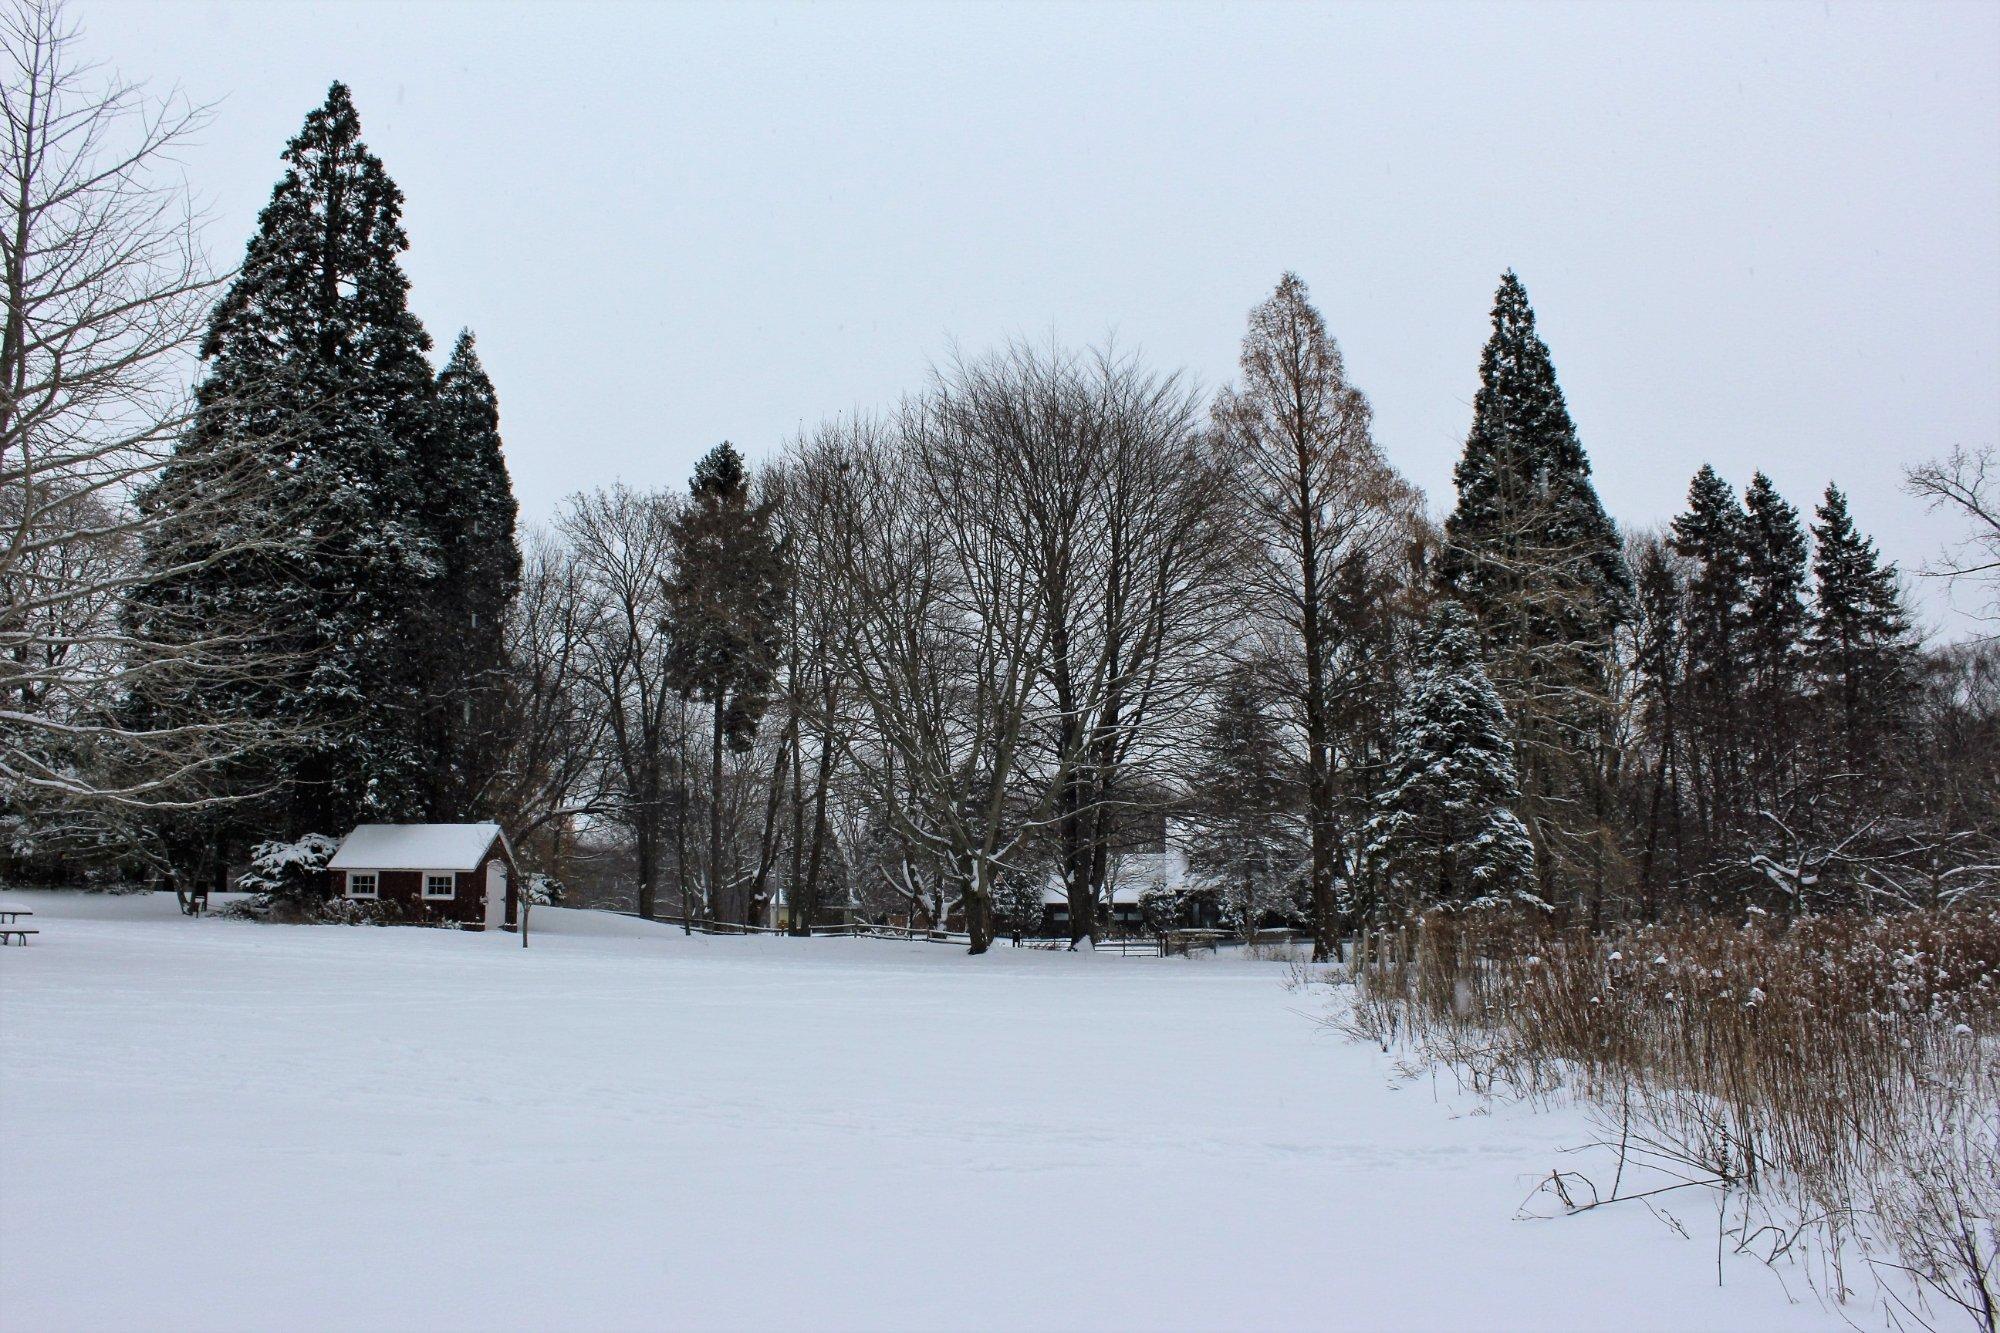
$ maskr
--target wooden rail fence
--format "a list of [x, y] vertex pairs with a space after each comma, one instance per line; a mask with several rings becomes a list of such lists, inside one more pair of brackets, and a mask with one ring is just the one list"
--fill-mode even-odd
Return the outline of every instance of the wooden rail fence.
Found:
[[[1122, 955], [1162, 957], [1216, 951], [1221, 942], [1238, 938], [1232, 932], [1209, 929], [1179, 929], [1160, 934], [1098, 938], [1091, 943], [1094, 950]], [[844, 937], [900, 940], [970, 946], [970, 936], [964, 932], [854, 922], [808, 927], [808, 938]], [[788, 929], [670, 916], [645, 918], [635, 911], [613, 909], [619, 914], [707, 935], [730, 936], [761, 935], [792, 936]], [[1015, 947], [1062, 951], [1070, 949], [1072, 944], [1061, 938], [999, 935], [994, 943], [1005, 942]]]

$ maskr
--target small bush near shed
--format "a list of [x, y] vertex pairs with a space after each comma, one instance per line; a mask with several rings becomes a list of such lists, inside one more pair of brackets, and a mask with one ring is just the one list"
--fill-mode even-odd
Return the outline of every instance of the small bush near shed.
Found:
[[253, 850], [249, 870], [236, 880], [239, 890], [257, 895], [261, 907], [267, 911], [278, 904], [307, 905], [326, 900], [325, 867], [339, 847], [339, 839], [323, 834], [309, 834], [295, 841], [269, 841], [258, 844]]

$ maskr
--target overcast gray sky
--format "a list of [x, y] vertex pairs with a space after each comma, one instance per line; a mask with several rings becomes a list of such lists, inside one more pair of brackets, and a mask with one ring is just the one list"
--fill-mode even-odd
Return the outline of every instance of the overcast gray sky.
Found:
[[1493, 287], [1510, 264], [1526, 282], [1610, 510], [1626, 525], [1665, 520], [1704, 460], [1742, 486], [1759, 466], [1803, 509], [1835, 478], [1892, 559], [1920, 564], [1947, 531], [1898, 488], [1905, 463], [2000, 436], [2000, 5], [1482, 6], [748, 6], [143, 3], [83, 0], [87, 47], [126, 74], [222, 103], [187, 168], [212, 207], [214, 253], [233, 265], [278, 173], [277, 152], [336, 77], [353, 87], [367, 138], [406, 193], [414, 306], [441, 345], [470, 325], [500, 392], [509, 458], [525, 515], [540, 522], [569, 490], [601, 483], [681, 484], [701, 451], [727, 437], [757, 458], [827, 414], [889, 404], [956, 342], [974, 351], [1014, 335], [1118, 342], [1212, 387], [1230, 378], [1246, 312], [1289, 267], [1305, 277], [1376, 409], [1378, 441], [1443, 511], [1465, 431]]

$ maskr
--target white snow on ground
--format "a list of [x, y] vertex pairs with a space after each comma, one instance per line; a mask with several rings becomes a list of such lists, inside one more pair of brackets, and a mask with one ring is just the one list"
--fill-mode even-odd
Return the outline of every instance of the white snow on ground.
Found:
[[1718, 1290], [1712, 1241], [1681, 1240], [1637, 1206], [1553, 1221], [1512, 1221], [1525, 1195], [1583, 1132], [1577, 1119], [1503, 1107], [1488, 1115], [1421, 1082], [1395, 1089], [1388, 1060], [1317, 1025], [1319, 999], [1284, 990], [1280, 965], [998, 951], [981, 960], [921, 942], [699, 938], [615, 916], [541, 908], [531, 949], [512, 936], [362, 927], [284, 927], [178, 917], [170, 896], [107, 898], [0, 891], [0, 903], [36, 910], [34, 945], [0, 951], [0, 1325], [10, 1330], [238, 1328], [1002, 1328], [1807, 1329], [1843, 1327], [1817, 1304], [1791, 1304], [1768, 1269], [1733, 1259]]

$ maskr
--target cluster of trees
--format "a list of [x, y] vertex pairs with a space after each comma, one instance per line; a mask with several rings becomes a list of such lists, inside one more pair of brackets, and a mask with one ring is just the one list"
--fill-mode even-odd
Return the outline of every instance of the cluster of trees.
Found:
[[284, 152], [285, 169], [239, 267], [226, 283], [209, 273], [170, 157], [204, 119], [201, 112], [102, 81], [75, 57], [75, 34], [51, 5], [22, 5], [8, 14], [4, 87], [5, 331], [0, 343], [0, 511], [6, 523], [0, 681], [7, 700], [0, 780], [9, 853], [40, 864], [71, 857], [188, 880], [222, 876], [255, 836], [343, 829], [363, 820], [457, 818], [488, 804], [506, 769], [506, 644], [521, 568], [494, 391], [466, 333], [434, 371], [428, 334], [407, 307], [400, 192], [364, 144], [348, 90], [337, 83]]
[[[493, 390], [464, 334], [440, 371], [406, 298], [399, 191], [366, 146], [344, 87], [308, 117], [238, 271], [214, 281], [160, 163], [200, 117], [88, 82], [52, 9], [22, 8], [8, 37], [4, 388], [1, 407], [0, 813], [16, 863], [66, 858], [187, 877], [219, 874], [257, 839], [337, 832], [358, 821], [498, 818], [539, 866], [562, 875], [617, 863], [642, 914], [805, 925], [837, 908], [963, 925], [975, 948], [1035, 920], [1056, 885], [1077, 938], [1097, 932], [1132, 829], [1167, 818], [1193, 864], [1188, 888], [1245, 930], [1278, 919], [1309, 927], [1322, 956], [1359, 925], [1426, 907], [1512, 904], [1592, 923], [1690, 908], [1792, 912], [1991, 895], [2000, 877], [2000, 663], [1989, 645], [1925, 648], [1912, 633], [1898, 582], [1830, 488], [1809, 529], [1760, 473], [1741, 500], [1708, 468], [1668, 532], [1622, 536], [1604, 510], [1522, 283], [1502, 277], [1452, 509], [1441, 524], [1375, 445], [1368, 404], [1296, 275], [1250, 313], [1236, 382], [1210, 397], [1118, 350], [1020, 344], [948, 364], [891, 411], [826, 422], [754, 469], [727, 443], [705, 456], [685, 489], [613, 487], [570, 497], [549, 528], [518, 542]], [[1919, 493], [1991, 526], [1987, 458], [1972, 454], [1913, 475]], [[1981, 528], [1953, 573], [1991, 573]]]
[[[609, 515], [646, 512], [663, 535], [685, 502], [672, 493], [579, 497], [559, 525], [548, 575], [620, 609], [592, 620], [634, 662], [658, 625], [657, 668], [632, 670], [633, 703], [597, 705], [614, 722], [650, 698], [663, 725], [632, 763], [630, 726], [612, 726], [617, 766], [578, 772], [645, 855], [640, 883], [678, 883], [683, 910], [754, 921], [781, 890], [801, 924], [835, 901], [935, 924], [963, 921], [976, 943], [1040, 917], [1043, 886], [1060, 886], [1077, 936], [1099, 929], [1123, 831], [1148, 812], [1168, 812], [1197, 872], [1193, 889], [1241, 927], [1285, 919], [1310, 928], [1323, 951], [1364, 922], [1431, 906], [1522, 905], [1592, 923], [1686, 910], [1782, 912], [1953, 900], [1995, 891], [2000, 705], [1991, 646], [1922, 647], [1911, 631], [1899, 583], [1830, 489], [1809, 532], [1761, 474], [1741, 504], [1708, 468], [1668, 532], [1622, 537], [1604, 512], [1521, 283], [1502, 280], [1453, 512], [1438, 526], [1371, 441], [1368, 412], [1302, 283], [1291, 275], [1250, 316], [1239, 382], [1204, 405], [1178, 379], [1109, 353], [1022, 346], [948, 366], [891, 414], [831, 423], [793, 443], [755, 479], [775, 565], [737, 607], [779, 590], [761, 642], [772, 716], [723, 762], [693, 763], [719, 715], [672, 678], [668, 587], [644, 571], [679, 559], [670, 539], [603, 541]], [[561, 635], [518, 652], [556, 662], [573, 651]]]
[[1692, 481], [1686, 510], [1665, 533], [1634, 544], [1639, 597], [1630, 642], [1631, 741], [1630, 824], [1640, 834], [1632, 892], [1648, 916], [1683, 900], [1733, 910], [1744, 905], [1785, 915], [1859, 903], [1877, 906], [1942, 905], [1993, 890], [2000, 816], [1992, 645], [1966, 644], [1925, 652], [1913, 633], [1895, 572], [1854, 527], [1843, 493], [1829, 485], [1809, 526], [1761, 472], [1754, 475], [1741, 500], [1713, 469], [1705, 466]]

